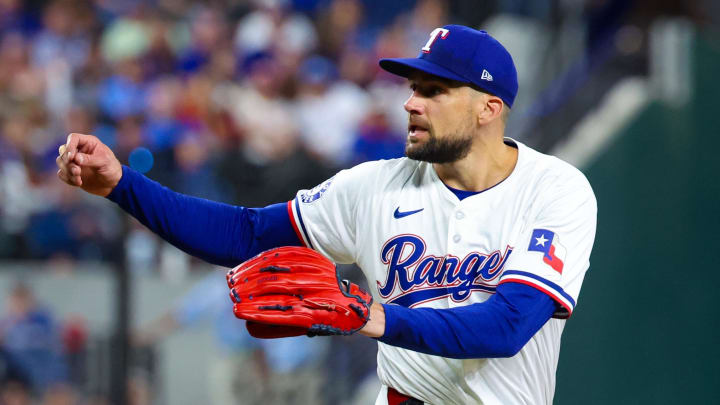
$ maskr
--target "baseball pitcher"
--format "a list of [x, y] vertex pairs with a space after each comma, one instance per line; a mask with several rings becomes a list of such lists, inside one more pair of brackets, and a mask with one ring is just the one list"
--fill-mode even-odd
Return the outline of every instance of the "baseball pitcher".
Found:
[[[246, 320], [251, 335], [264, 338], [360, 333], [378, 339], [378, 375], [383, 386], [375, 404], [552, 404], [562, 330], [576, 305], [594, 240], [597, 208], [593, 191], [580, 170], [504, 136], [506, 119], [518, 90], [516, 69], [508, 51], [488, 33], [450, 24], [434, 30], [416, 58], [380, 60], [381, 68], [408, 79], [410, 95], [404, 105], [409, 117], [405, 158], [368, 162], [343, 171], [313, 189], [299, 191], [293, 200], [259, 209], [231, 206], [178, 194], [121, 165], [110, 150], [92, 135], [70, 134], [57, 159], [60, 180], [111, 200], [174, 245], [209, 262], [234, 268], [227, 275], [235, 315]], [[337, 277], [333, 263], [357, 263], [369, 281], [369, 293]]]

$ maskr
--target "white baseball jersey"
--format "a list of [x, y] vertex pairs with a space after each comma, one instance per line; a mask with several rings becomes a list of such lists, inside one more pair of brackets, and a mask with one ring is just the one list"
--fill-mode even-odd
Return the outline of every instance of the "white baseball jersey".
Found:
[[589, 261], [596, 225], [596, 201], [589, 183], [581, 172], [557, 158], [539, 153], [519, 142], [506, 138], [506, 143], [518, 147], [518, 161], [510, 176], [494, 187], [461, 200], [442, 183], [431, 164], [405, 158], [368, 162], [343, 171], [312, 190], [302, 190], [287, 204], [296, 229], [305, 244], [339, 263], [357, 263], [366, 275], [375, 301], [413, 307], [450, 308], [483, 302], [491, 296], [499, 283], [514, 282], [530, 285], [552, 297], [559, 304], [553, 317], [514, 357], [463, 360], [438, 357], [379, 343], [378, 375], [384, 386], [376, 404], [387, 404], [385, 391], [388, 386], [430, 404], [482, 404], [487, 405], [530, 404], [551, 404], [555, 386], [555, 375], [564, 321], [573, 311]]

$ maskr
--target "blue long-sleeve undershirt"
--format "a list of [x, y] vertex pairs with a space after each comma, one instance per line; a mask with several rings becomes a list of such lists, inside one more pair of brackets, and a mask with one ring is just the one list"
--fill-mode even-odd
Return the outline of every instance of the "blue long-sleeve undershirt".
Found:
[[448, 309], [416, 308], [412, 309], [395, 305], [383, 305], [385, 312], [385, 333], [379, 340], [384, 343], [420, 352], [451, 358], [489, 358], [514, 356], [551, 317], [557, 306], [554, 300], [544, 293], [532, 287], [518, 283], [506, 283], [498, 286], [496, 293], [485, 302]]
[[[123, 165], [123, 175], [120, 182], [107, 197], [164, 239], [186, 252], [211, 263], [231, 267], [265, 250], [280, 246], [302, 246], [293, 229], [285, 202], [262, 208], [247, 208], [214, 202], [177, 193]], [[506, 283], [497, 287], [496, 294], [485, 302], [451, 309], [407, 308], [394, 305], [384, 305], [386, 322], [385, 335], [378, 339], [384, 343], [420, 352], [452, 358], [480, 358], [512, 356], [519, 351], [553, 314], [556, 304], [549, 296], [531, 287], [516, 283]]]
[[233, 267], [262, 251], [279, 246], [302, 246], [291, 225], [286, 204], [276, 204], [263, 208], [248, 208], [220, 203], [181, 194], [173, 191], [148, 178], [128, 167], [123, 165], [123, 174], [119, 183], [107, 197], [151, 230], [175, 246], [189, 254], [211, 263], [228, 267]]

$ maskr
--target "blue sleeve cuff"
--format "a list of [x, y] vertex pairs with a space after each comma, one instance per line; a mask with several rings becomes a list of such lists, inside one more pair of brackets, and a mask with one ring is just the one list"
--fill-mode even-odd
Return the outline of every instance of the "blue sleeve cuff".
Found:
[[393, 341], [393, 339], [397, 337], [400, 324], [398, 314], [397, 315], [398, 310], [405, 308], [398, 305], [388, 304], [381, 304], [384, 310], [385, 320], [385, 328], [383, 336], [377, 339], [384, 343], [388, 343]]
[[125, 165], [122, 165], [122, 175], [120, 180], [110, 193], [105, 197], [111, 201], [117, 203], [120, 199], [122, 194], [128, 190], [133, 182], [137, 181], [139, 177], [145, 177], [136, 171]]

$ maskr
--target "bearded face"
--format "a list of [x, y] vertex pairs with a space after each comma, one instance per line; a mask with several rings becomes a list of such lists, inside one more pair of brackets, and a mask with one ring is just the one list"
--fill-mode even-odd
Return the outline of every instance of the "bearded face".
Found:
[[408, 139], [405, 152], [407, 157], [414, 160], [443, 164], [444, 163], [451, 163], [459, 160], [467, 156], [470, 151], [472, 144], [472, 138], [469, 134], [451, 136], [441, 139], [430, 133], [426, 141], [414, 144]]

